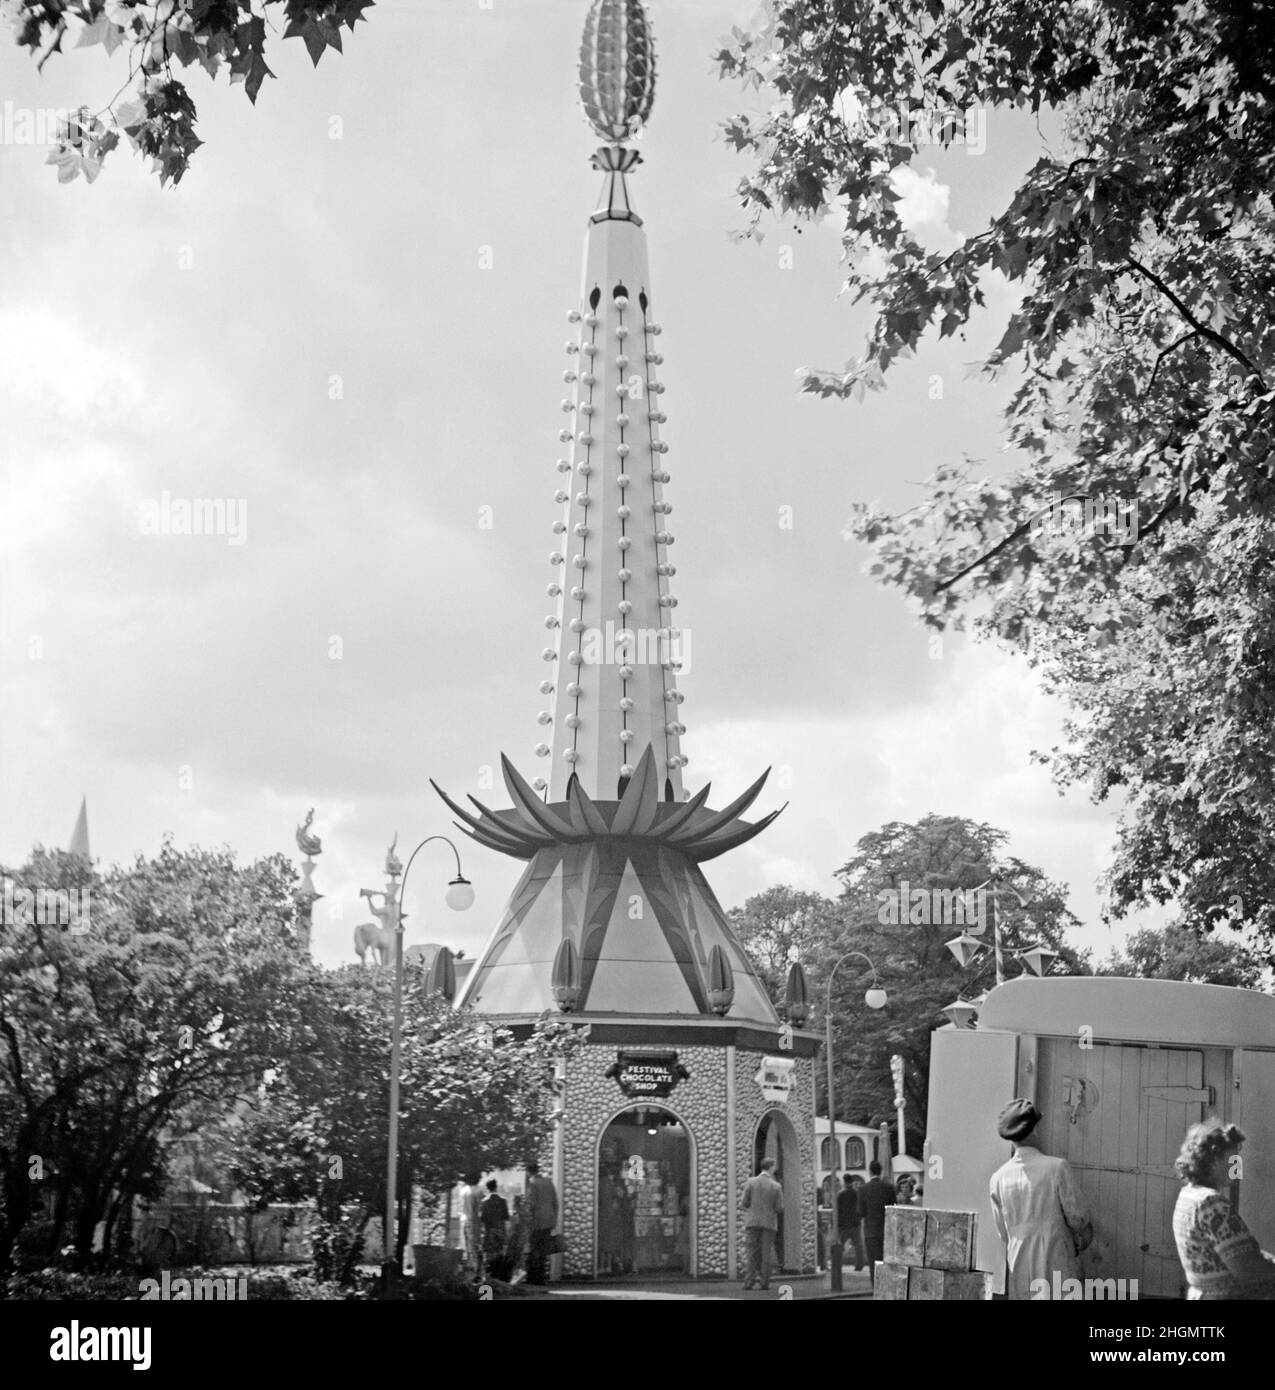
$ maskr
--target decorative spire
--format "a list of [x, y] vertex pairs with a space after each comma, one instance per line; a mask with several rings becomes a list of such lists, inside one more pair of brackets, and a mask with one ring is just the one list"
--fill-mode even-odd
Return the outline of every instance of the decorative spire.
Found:
[[570, 309], [558, 479], [542, 657], [547, 666], [536, 755], [548, 763], [531, 784], [502, 756], [509, 809], [464, 808], [436, 787], [463, 831], [483, 846], [529, 862], [502, 920], [468, 978], [459, 1004], [490, 1015], [537, 1015], [552, 1007], [571, 1014], [710, 1015], [778, 1028], [779, 1016], [698, 866], [752, 838], [774, 819], [775, 811], [750, 824], [740, 818], [761, 791], [766, 774], [719, 812], [707, 808], [710, 787], [684, 792], [679, 672], [690, 665], [690, 632], [673, 626], [671, 503], [667, 502], [661, 364], [643, 222], [631, 209], [624, 179], [640, 156], [619, 142], [634, 138], [652, 111], [655, 65], [649, 24], [640, 0], [593, 0], [585, 30], [580, 73], [580, 95], [592, 129], [608, 142], [592, 161], [606, 176], [601, 203], [588, 222], [580, 297]]
[[604, 140], [615, 143], [634, 138], [650, 116], [654, 98], [656, 64], [650, 23], [641, 0], [593, 0], [586, 20], [580, 58], [580, 95], [585, 114], [595, 132]]
[[87, 860], [91, 860], [88, 831], [86, 797], [83, 797], [81, 806], [75, 824], [68, 851], [71, 855], [76, 855]]

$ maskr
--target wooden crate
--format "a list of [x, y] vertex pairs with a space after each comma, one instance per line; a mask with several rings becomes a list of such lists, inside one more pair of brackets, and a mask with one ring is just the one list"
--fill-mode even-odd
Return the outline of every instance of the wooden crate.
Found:
[[880, 1301], [903, 1301], [909, 1297], [909, 1266], [880, 1262], [876, 1262], [874, 1274], [873, 1299]]
[[909, 1273], [908, 1300], [961, 1301], [986, 1300], [992, 1298], [992, 1276], [982, 1271], [956, 1271], [922, 1268], [912, 1268]]
[[885, 1208], [884, 1259], [890, 1263], [911, 1266], [921, 1266], [926, 1264], [926, 1246], [927, 1212], [925, 1208], [909, 1206], [893, 1206]]
[[976, 1249], [976, 1217], [974, 1212], [928, 1209], [923, 1263], [927, 1268], [955, 1271], [969, 1271], [972, 1265]]

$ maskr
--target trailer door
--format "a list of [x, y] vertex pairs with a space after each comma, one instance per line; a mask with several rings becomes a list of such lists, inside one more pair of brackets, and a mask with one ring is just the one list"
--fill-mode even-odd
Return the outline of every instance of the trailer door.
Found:
[[1240, 1050], [1235, 1053], [1235, 1082], [1237, 1102], [1234, 1119], [1247, 1137], [1242, 1151], [1243, 1174], [1239, 1189], [1239, 1213], [1265, 1250], [1275, 1250], [1275, 1052]]
[[1172, 1215], [1180, 1185], [1173, 1166], [1187, 1127], [1200, 1120], [1216, 1098], [1204, 1081], [1204, 1055], [1201, 1050], [1051, 1039], [1042, 1048], [1038, 1104], [1044, 1115], [1040, 1131], [1044, 1149], [1067, 1159], [1092, 1211], [1095, 1241], [1081, 1260], [1085, 1277], [1138, 1279], [1140, 1297], [1182, 1298], [1183, 1276], [1172, 1232]]
[[1004, 1291], [1005, 1259], [992, 1214], [989, 1193], [990, 1176], [1009, 1158], [1010, 1146], [996, 1134], [998, 1112], [1015, 1096], [1018, 1035], [1011, 1033], [943, 1027], [932, 1034], [926, 1150], [927, 1169], [924, 1181], [924, 1205], [938, 1209], [976, 1212], [976, 1268], [994, 1273], [997, 1293]]

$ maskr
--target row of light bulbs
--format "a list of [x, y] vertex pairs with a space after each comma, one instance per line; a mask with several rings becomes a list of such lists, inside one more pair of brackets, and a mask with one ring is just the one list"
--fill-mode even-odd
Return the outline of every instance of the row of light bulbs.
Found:
[[[597, 441], [587, 428], [575, 433], [566, 427], [558, 433], [560, 441], [567, 444], [574, 439], [587, 450]], [[621, 372], [632, 364], [623, 346], [631, 331], [621, 322], [614, 331], [622, 349], [614, 361]], [[590, 388], [597, 385], [597, 375], [590, 370], [579, 373], [569, 368], [562, 374], [565, 384], [579, 383]], [[561, 403], [564, 414], [578, 410], [587, 422], [598, 409], [590, 400], [577, 404], [567, 397]], [[572, 308], [567, 314], [568, 322], [594, 328], [601, 322], [595, 311], [584, 314]], [[581, 355], [591, 362], [600, 352], [596, 344], [566, 343], [568, 355]], [[622, 469], [633, 448], [623, 440], [615, 447]], [[652, 503], [653, 516], [671, 515], [672, 505], [662, 500]], [[664, 485], [671, 480], [667, 470], [652, 466], [651, 480]], [[670, 578], [677, 570], [667, 560], [657, 563], [657, 575]], [[655, 532], [656, 545], [670, 546], [675, 539], [666, 529]], [[573, 534], [582, 541], [590, 535], [590, 528], [583, 520], [572, 527]], [[647, 398], [664, 394], [664, 384], [646, 380]], [[616, 609], [626, 620], [634, 606], [628, 598], [620, 598]], [[677, 606], [677, 598], [664, 593], [657, 599], [660, 607], [667, 610]], [[649, 351], [642, 355], [646, 363], [658, 367], [664, 360], [661, 353]], [[685, 725], [672, 720], [664, 726], [668, 735], [685, 734]], [[573, 500], [586, 513], [593, 499], [583, 490]], [[575, 468], [586, 481], [594, 469], [585, 457]], [[617, 517], [626, 523], [634, 512], [626, 501], [617, 508]], [[582, 572], [589, 568], [586, 556], [579, 554], [572, 557], [572, 567]], [[616, 542], [622, 556], [632, 548], [632, 539], [622, 535]], [[667, 422], [667, 415], [661, 410], [650, 410], [649, 420], [660, 425]], [[565, 688], [568, 697], [579, 699], [583, 689], [574, 681]], [[652, 453], [666, 454], [670, 446], [664, 441], [651, 441]], [[552, 581], [546, 590], [551, 599], [562, 596], [562, 585]], [[586, 591], [578, 584], [569, 591], [573, 602], [583, 601]], [[571, 632], [582, 633], [587, 625], [578, 616], [569, 622]], [[551, 566], [565, 565], [566, 555], [556, 550], [550, 554]], [[622, 493], [633, 483], [626, 471], [616, 477]], [[633, 678], [633, 668], [622, 664], [617, 672], [623, 682]], [[685, 766], [689, 760], [678, 753], [667, 760], [671, 767]], [[567, 764], [578, 764], [581, 755], [569, 748], [563, 755]], [[616, 573], [621, 584], [627, 584], [634, 576], [625, 566]], [[568, 490], [558, 488], [554, 500], [565, 505], [571, 500]], [[618, 705], [627, 714], [635, 707], [632, 699], [624, 695]], [[666, 691], [666, 701], [677, 705], [683, 700], [679, 691]], [[627, 728], [620, 731], [620, 741], [628, 746], [636, 735]], [[627, 412], [622, 410], [615, 422], [623, 429], [632, 422]], [[552, 526], [555, 535], [566, 534], [568, 523], [559, 519]], [[557, 630], [562, 625], [554, 614], [545, 619], [546, 629]], [[584, 662], [579, 650], [570, 653], [567, 659], [576, 668]], [[563, 721], [572, 729], [580, 727], [581, 717], [574, 713]], [[537, 718], [541, 726], [553, 723], [553, 714], [543, 710]], [[557, 460], [557, 471], [569, 474], [572, 466], [568, 459]], [[557, 650], [548, 646], [541, 655], [547, 661], [557, 661]], [[543, 742], [535, 747], [536, 756], [547, 757], [552, 750]], [[618, 295], [614, 301], [621, 314], [628, 307], [627, 297]], [[615, 387], [617, 398], [629, 396], [629, 387], [622, 382]], [[658, 323], [646, 325], [647, 334], [658, 336], [663, 330]], [[543, 694], [554, 693], [554, 682], [546, 680], [539, 687]], [[622, 776], [632, 776], [635, 768], [626, 761], [620, 770]], [[545, 778], [537, 777], [533, 784], [537, 790], [545, 790]], [[680, 669], [680, 663], [665, 661], [661, 665], [668, 670]]]

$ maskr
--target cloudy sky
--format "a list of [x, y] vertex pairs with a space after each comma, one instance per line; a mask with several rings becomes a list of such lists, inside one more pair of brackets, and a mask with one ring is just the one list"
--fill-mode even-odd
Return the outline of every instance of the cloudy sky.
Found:
[[[94, 856], [108, 863], [154, 852], [167, 831], [181, 844], [231, 844], [245, 857], [293, 848], [293, 828], [312, 804], [325, 847], [317, 872], [316, 956], [329, 964], [350, 957], [360, 887], [380, 887], [385, 846], [450, 829], [427, 780], [486, 799], [501, 750], [533, 776], [562, 378], [584, 228], [599, 187], [587, 160], [597, 144], [574, 100], [582, 0], [400, 0], [383, 4], [315, 72], [300, 40], [276, 41], [256, 109], [240, 87], [188, 73], [205, 143], [180, 187], [166, 190], [127, 148], [111, 155], [98, 182], [59, 186], [39, 147], [0, 143], [0, 497], [6, 538], [1, 579], [0, 862], [22, 862], [33, 843], [64, 845], [86, 793]], [[1009, 292], [989, 281], [989, 314], [965, 339], [928, 346], [865, 405], [818, 401], [795, 390], [796, 368], [838, 365], [857, 350], [867, 320], [842, 297], [838, 227], [767, 226], [763, 243], [734, 244], [743, 162], [720, 142], [719, 122], [757, 100], [716, 78], [710, 56], [733, 25], [753, 20], [753, 0], [650, 0], [660, 60], [656, 105], [631, 193], [646, 222], [663, 351], [681, 619], [693, 634], [693, 667], [683, 679], [688, 787], [711, 778], [720, 805], [770, 764], [776, 771], [756, 810], [791, 804], [762, 838], [709, 866], [724, 906], [781, 882], [827, 892], [858, 837], [887, 821], [941, 812], [983, 819], [1010, 831], [1012, 851], [1069, 884], [1083, 944], [1108, 949], [1096, 883], [1111, 851], [1115, 811], [1057, 791], [1028, 753], [1057, 742], [1061, 714], [1015, 658], [948, 638], [938, 656], [897, 595], [872, 586], [842, 528], [856, 500], [907, 506], [937, 462], [967, 454], [1004, 468], [998, 410], [1009, 388], [965, 379], [999, 338]], [[910, 220], [937, 248], [981, 227], [1043, 145], [1034, 121], [988, 118], [985, 153], [926, 151], [901, 187]], [[420, 859], [408, 890], [409, 942], [441, 939], [473, 952], [493, 928], [520, 866], [463, 844], [478, 902], [461, 918], [442, 906], [448, 856]], [[51, 59], [42, 73], [6, 39], [0, 51], [0, 100], [12, 109], [104, 104], [125, 79], [124, 56], [93, 48]], [[147, 534], [166, 497], [230, 502], [235, 535]]]

